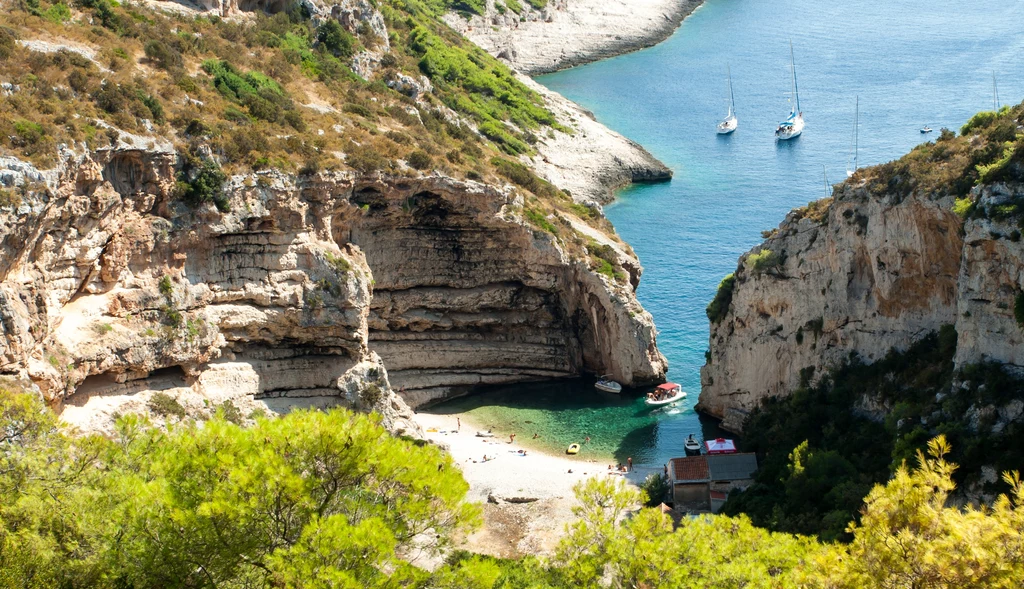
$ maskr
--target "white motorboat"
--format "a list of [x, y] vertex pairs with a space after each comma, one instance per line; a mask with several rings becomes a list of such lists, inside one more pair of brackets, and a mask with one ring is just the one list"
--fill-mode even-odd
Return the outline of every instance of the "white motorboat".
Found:
[[615, 394], [621, 393], [622, 388], [621, 384], [607, 378], [610, 375], [606, 375], [601, 377], [594, 385], [597, 390]]
[[847, 176], [851, 178], [858, 168], [858, 143], [859, 139], [858, 135], [859, 127], [859, 95], [856, 99], [855, 108], [855, 120], [852, 146], [850, 160], [851, 158], [853, 163], [852, 170], [849, 166], [849, 162], [848, 160]]
[[797, 80], [795, 70], [795, 59], [793, 51], [792, 42], [790, 42], [791, 50], [792, 88], [791, 111], [787, 119], [780, 123], [775, 132], [777, 140], [788, 140], [798, 137], [802, 132], [805, 125], [802, 112], [800, 108]]
[[928, 126], [925, 126], [920, 129], [921, 134], [922, 133], [930, 133], [934, 130]]
[[649, 393], [644, 402], [649, 406], [659, 406], [668, 405], [686, 397], [686, 393], [682, 390], [681, 385], [674, 383], [668, 382], [658, 386], [653, 392]]
[[717, 134], [729, 134], [736, 130], [738, 126], [738, 120], [735, 113], [735, 109], [734, 98], [731, 79], [731, 70], [727, 67], [729, 95], [729, 109], [727, 115], [717, 126]]
[[701, 443], [695, 438], [694, 434], [690, 434], [684, 443], [684, 447], [685, 453], [689, 456], [696, 456], [701, 454]]

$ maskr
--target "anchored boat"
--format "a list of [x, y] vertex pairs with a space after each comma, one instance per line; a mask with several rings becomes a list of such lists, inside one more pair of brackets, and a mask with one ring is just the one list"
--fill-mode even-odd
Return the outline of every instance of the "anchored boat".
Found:
[[727, 65], [727, 70], [729, 94], [729, 109], [727, 115], [717, 126], [717, 134], [729, 134], [736, 130], [738, 126], [738, 120], [735, 114], [735, 108], [733, 91], [731, 79], [731, 72]]
[[695, 438], [694, 434], [690, 434], [686, 440], [684, 444], [684, 448], [686, 455], [691, 456], [696, 456], [701, 454], [701, 445], [699, 441]]
[[649, 393], [644, 402], [650, 406], [661, 406], [670, 404], [686, 397], [686, 393], [682, 390], [681, 385], [674, 383], [668, 382], [658, 386], [653, 392]]
[[795, 60], [792, 43], [790, 41], [791, 50], [792, 88], [791, 111], [787, 119], [780, 123], [775, 132], [777, 140], [788, 140], [796, 137], [800, 135], [805, 125], [799, 101], [798, 88], [795, 67]]
[[602, 375], [595, 384], [595, 388], [598, 390], [610, 393], [617, 394], [621, 393], [622, 388], [621, 384], [609, 379], [609, 375]]

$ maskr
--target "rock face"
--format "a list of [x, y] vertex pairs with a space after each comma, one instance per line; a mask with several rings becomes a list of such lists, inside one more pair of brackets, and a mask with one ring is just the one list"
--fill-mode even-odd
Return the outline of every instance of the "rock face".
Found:
[[666, 365], [655, 347], [652, 320], [632, 296], [640, 266], [623, 255], [622, 266], [633, 273], [631, 284], [615, 284], [563, 251], [550, 234], [534, 230], [520, 218], [521, 200], [515, 192], [433, 176], [424, 178], [359, 177], [341, 173], [296, 178], [273, 172], [233, 177], [226, 186], [231, 212], [219, 213], [211, 203], [192, 209], [173, 197], [175, 154], [127, 147], [78, 155], [67, 153], [60, 169], [43, 173], [10, 157], [1, 161], [0, 181], [23, 192], [19, 206], [0, 208], [0, 373], [30, 378], [70, 422], [92, 429], [108, 429], [113, 415], [145, 407], [158, 391], [172, 396], [189, 411], [201, 413], [228, 399], [245, 414], [255, 409], [282, 411], [297, 405], [342, 405], [380, 412], [389, 428], [409, 429], [407, 404], [392, 392], [392, 380], [415, 405], [475, 384], [577, 375], [585, 371], [611, 373], [628, 385], [662, 379]]
[[467, 19], [464, 15], [453, 13], [446, 16], [448, 24], [493, 55], [505, 61], [516, 70], [529, 75], [548, 73], [652, 46], [670, 36], [683, 20], [701, 4], [701, 0], [549, 0], [542, 9], [535, 9], [526, 2], [520, 2], [523, 9], [519, 15], [511, 10], [498, 11], [495, 0], [488, 0], [484, 16], [474, 15]]
[[[791, 212], [770, 238], [740, 258], [730, 304], [719, 321], [711, 324], [708, 362], [703, 368], [699, 408], [724, 420], [723, 426], [740, 431], [746, 412], [767, 397], [785, 395], [805, 381], [811, 382], [856, 353], [865, 363], [882, 357], [892, 348], [900, 350], [946, 324], [954, 325], [958, 334], [956, 366], [990, 360], [1005, 363], [1011, 370], [1024, 368], [1024, 333], [1014, 318], [1015, 297], [1024, 283], [1024, 250], [1019, 231], [1010, 223], [980, 218], [964, 222], [952, 211], [953, 197], [934, 198], [923, 194], [871, 196], [860, 175], [837, 189], [834, 201]], [[1024, 186], [996, 184], [975, 190], [980, 207], [1024, 196]]]

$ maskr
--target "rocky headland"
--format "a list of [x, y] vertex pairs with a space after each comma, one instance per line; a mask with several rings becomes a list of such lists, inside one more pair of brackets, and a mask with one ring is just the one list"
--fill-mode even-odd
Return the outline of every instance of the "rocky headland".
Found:
[[[937, 142], [924, 144], [900, 160], [861, 171], [835, 189], [834, 197], [791, 212], [763, 243], [741, 257], [735, 274], [725, 279], [708, 311], [711, 324], [708, 359], [701, 373], [700, 409], [724, 420], [723, 426], [739, 432], [749, 411], [768, 398], [781, 397], [821, 379], [852, 358], [870, 365], [891, 351], [903, 351], [926, 336], [950, 325], [956, 330], [955, 368], [991, 362], [1017, 377], [1024, 368], [1024, 247], [1020, 240], [1020, 203], [1024, 200], [1019, 147], [1006, 151], [991, 137], [1014, 132], [1010, 122], [1018, 108], [997, 122], [968, 124], [960, 138], [947, 131]], [[863, 408], [881, 419], [891, 407], [875, 406], [865, 398]]]
[[521, 73], [528, 75], [548, 73], [652, 46], [670, 36], [685, 18], [702, 4], [700, 0], [550, 0], [538, 8], [529, 2], [515, 3], [516, 11], [501, 0], [487, 0], [485, 13], [477, 15], [450, 11], [445, 20], [450, 26]]

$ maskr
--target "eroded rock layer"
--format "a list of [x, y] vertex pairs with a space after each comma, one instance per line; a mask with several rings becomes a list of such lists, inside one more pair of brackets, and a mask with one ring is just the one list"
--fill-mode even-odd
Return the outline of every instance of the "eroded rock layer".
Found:
[[[1010, 371], [1024, 370], [1024, 332], [1014, 317], [1015, 302], [1024, 282], [1024, 245], [1014, 222], [974, 216], [965, 221], [953, 212], [953, 197], [915, 192], [901, 196], [897, 191], [880, 197], [870, 192], [862, 174], [838, 188], [833, 201], [791, 212], [770, 238], [741, 257], [727, 306], [711, 325], [708, 360], [702, 371], [701, 410], [725, 419], [724, 426], [739, 431], [747, 412], [765, 398], [787, 394], [805, 382], [812, 382], [853, 355], [869, 363], [884, 356], [890, 349], [901, 350], [944, 325], [954, 325], [958, 334], [956, 366], [986, 361], [1002, 362]], [[976, 189], [972, 197], [983, 210], [1024, 198], [1024, 185], [996, 183]]]
[[114, 415], [151, 408], [158, 393], [171, 396], [190, 413], [207, 414], [229, 399], [244, 416], [257, 409], [282, 411], [294, 406], [339, 404], [379, 412], [392, 429], [409, 428], [407, 404], [392, 391], [392, 382], [413, 405], [477, 384], [569, 376], [587, 371], [613, 374], [626, 385], [653, 382], [664, 376], [665, 362], [655, 346], [653, 323], [633, 297], [640, 265], [616, 248], [633, 280], [621, 283], [597, 274], [562, 247], [551, 234], [531, 228], [521, 217], [522, 200], [515, 192], [435, 176], [423, 178], [360, 177], [338, 172], [297, 178], [274, 172], [233, 177], [225, 188], [230, 212], [219, 212], [212, 202], [191, 208], [173, 196], [176, 156], [166, 150], [116, 149], [81, 155], [66, 153], [61, 168], [44, 173], [9, 157], [0, 162], [5, 183], [23, 189], [21, 205], [0, 210], [0, 373], [30, 378], [70, 422], [91, 429], [109, 429]]

